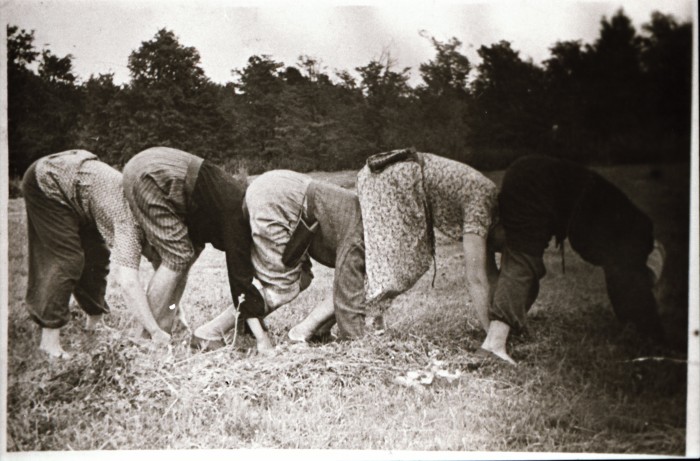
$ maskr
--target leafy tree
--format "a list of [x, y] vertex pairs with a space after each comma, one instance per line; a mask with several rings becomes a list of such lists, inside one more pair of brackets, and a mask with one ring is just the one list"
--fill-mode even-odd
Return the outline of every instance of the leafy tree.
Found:
[[596, 95], [592, 92], [590, 82], [590, 58], [580, 41], [566, 41], [557, 43], [550, 48], [551, 57], [544, 62], [547, 88], [544, 108], [548, 113], [548, 119], [552, 129], [549, 139], [551, 141], [547, 146], [551, 152], [558, 156], [575, 156], [589, 151], [590, 146], [586, 145], [588, 139], [592, 137], [590, 132], [585, 130], [586, 122], [587, 106]]
[[27, 32], [23, 29], [21, 30], [16, 26], [7, 25], [6, 29], [8, 41], [7, 44], [8, 70], [25, 72], [29, 72], [28, 66], [35, 62], [40, 53], [34, 48], [34, 31]]
[[72, 62], [73, 56], [70, 54], [62, 58], [60, 58], [54, 55], [48, 50], [42, 50], [42, 60], [38, 68], [39, 75], [42, 79], [52, 84], [73, 85], [76, 81], [76, 77], [72, 72]]
[[194, 47], [187, 47], [180, 44], [174, 32], [164, 29], [160, 29], [152, 40], [143, 42], [138, 50], [131, 53], [129, 58], [128, 65], [134, 86], [156, 87], [174, 87], [179, 89], [184, 93], [190, 94], [203, 86], [208, 81], [203, 70], [200, 66], [200, 54]]
[[269, 157], [283, 154], [274, 148], [275, 129], [279, 112], [278, 98], [284, 88], [285, 83], [280, 71], [284, 64], [275, 61], [269, 56], [265, 55], [259, 56], [250, 56], [246, 68], [234, 70], [234, 75], [238, 75], [238, 82], [233, 85], [239, 96], [237, 108], [239, 119], [236, 128], [236, 138], [240, 147], [239, 152], [245, 156], [254, 156], [263, 155]]
[[[300, 56], [297, 64], [302, 71], [297, 71], [300, 79], [295, 78], [291, 85], [286, 77], [287, 84], [278, 98], [279, 115], [275, 129], [275, 148], [287, 154], [286, 159], [292, 157], [298, 168], [305, 169], [356, 167], [367, 155], [368, 147], [361, 133], [363, 125], [357, 109], [361, 109], [361, 94], [357, 91], [333, 84], [326, 73], [320, 60], [307, 56]], [[296, 74], [290, 70], [295, 68], [287, 68], [287, 76]]]
[[365, 66], [354, 69], [360, 74], [361, 80], [359, 87], [365, 96], [365, 103], [364, 116], [367, 127], [366, 131], [368, 138], [376, 150], [382, 150], [387, 148], [404, 147], [403, 133], [407, 126], [404, 122], [406, 113], [402, 111], [406, 106], [412, 92], [408, 84], [410, 67], [406, 67], [398, 71], [391, 70], [395, 64], [389, 53], [384, 53], [379, 59], [375, 59]]
[[641, 63], [646, 76], [646, 85], [644, 91], [648, 101], [649, 129], [661, 128], [666, 135], [681, 140], [683, 156], [689, 151], [689, 146], [692, 80], [692, 23], [679, 24], [672, 16], [654, 12], [650, 21], [641, 27], [646, 34], [641, 40]]
[[472, 91], [475, 101], [473, 120], [474, 139], [478, 145], [487, 145], [520, 149], [529, 149], [536, 148], [550, 128], [544, 118], [540, 107], [544, 97], [544, 71], [529, 61], [523, 61], [507, 41], [502, 41], [489, 47], [481, 46], [477, 51], [482, 61], [477, 67], [479, 74], [472, 84]]
[[84, 108], [78, 120], [74, 133], [75, 141], [77, 145], [96, 154], [104, 161], [117, 165], [124, 162], [124, 152], [129, 149], [129, 134], [126, 129], [130, 124], [129, 120], [130, 114], [125, 105], [125, 89], [113, 82], [114, 74], [110, 73], [90, 77], [83, 85]]
[[[115, 143], [122, 146], [119, 162], [123, 162], [141, 150], [152, 146], [163, 145], [182, 149], [210, 159], [220, 158], [230, 145], [229, 138], [232, 130], [218, 106], [219, 87], [209, 81], [200, 65], [200, 55], [194, 47], [183, 46], [172, 31], [160, 29], [152, 40], [142, 42], [141, 47], [130, 55], [128, 65], [132, 79], [113, 108], [120, 110], [110, 115], [120, 122], [119, 131], [125, 134], [125, 140]], [[128, 111], [129, 117], [123, 117], [119, 111]]]
[[643, 106], [643, 82], [640, 59], [641, 42], [630, 20], [621, 9], [609, 20], [604, 17], [601, 21], [600, 37], [587, 50], [590, 57], [590, 91], [593, 96], [589, 102], [586, 117], [588, 128], [593, 132], [598, 134], [599, 142], [607, 143], [607, 156], [616, 155], [610, 150], [620, 150], [618, 144], [626, 137], [628, 142], [633, 140], [629, 136], [639, 127]]
[[462, 160], [467, 161], [468, 143], [470, 132], [469, 121], [470, 97], [468, 85], [468, 78], [472, 68], [469, 59], [458, 51], [462, 43], [454, 37], [444, 44], [431, 36], [430, 40], [436, 51], [436, 57], [425, 64], [421, 64], [419, 68], [424, 84], [416, 89], [420, 114], [420, 127], [416, 127], [421, 133], [421, 140], [417, 144], [436, 152]]
[[346, 70], [339, 70], [335, 72], [336, 77], [340, 80], [339, 85], [344, 88], [348, 90], [354, 90], [358, 88], [357, 82], [353, 76]]
[[34, 31], [28, 32], [15, 26], [7, 26], [7, 59], [8, 127], [9, 170], [12, 175], [22, 174], [29, 165], [34, 157], [39, 154], [39, 149], [33, 136], [38, 133], [39, 116], [34, 109], [39, 106], [41, 81], [31, 70], [29, 66], [35, 62], [40, 53], [34, 47]]
[[[8, 72], [8, 120], [9, 168], [11, 174], [22, 174], [32, 161], [41, 156], [75, 147], [70, 137], [70, 132], [75, 123], [78, 113], [82, 110], [80, 92], [75, 84], [76, 78], [72, 71], [72, 56], [68, 55], [62, 58], [55, 56], [48, 50], [44, 50], [40, 53], [34, 47], [34, 31], [28, 32], [15, 26], [7, 26]], [[38, 66], [38, 75], [30, 68], [40, 55]]]
[[296, 85], [301, 84], [307, 81], [307, 78], [303, 76], [299, 69], [295, 67], [289, 66], [284, 71], [279, 74], [288, 85]]
[[463, 43], [453, 36], [447, 43], [443, 43], [432, 37], [429, 39], [436, 50], [437, 54], [435, 59], [419, 66], [420, 73], [425, 84], [426, 91], [438, 96], [445, 93], [449, 93], [466, 95], [468, 91], [468, 77], [471, 70], [471, 64], [466, 56], [460, 53], [458, 49]]

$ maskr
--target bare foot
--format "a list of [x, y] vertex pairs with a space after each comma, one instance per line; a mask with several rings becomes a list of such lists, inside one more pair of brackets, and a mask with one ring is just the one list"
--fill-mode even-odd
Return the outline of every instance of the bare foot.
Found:
[[89, 315], [86, 320], [85, 326], [85, 330], [90, 331], [94, 331], [98, 328], [97, 327], [102, 320], [103, 316], [102, 314], [97, 314], [99, 315]]
[[264, 342], [258, 342], [257, 345], [257, 351], [258, 353], [268, 357], [272, 357], [272, 356], [276, 355], [276, 351], [274, 347], [268, 340], [268, 342], [262, 341]]
[[50, 358], [55, 359], [62, 359], [66, 360], [72, 358], [71, 354], [67, 352], [62, 349], [57, 350], [40, 347], [40, 350], [48, 355]]
[[60, 358], [65, 359], [70, 358], [70, 354], [63, 350], [60, 343], [60, 329], [42, 328], [42, 335], [39, 349], [53, 358]]
[[298, 327], [293, 327], [293, 328], [289, 330], [288, 335], [287, 335], [290, 341], [296, 343], [303, 343], [307, 342], [308, 336], [309, 335], [304, 335], [302, 332], [298, 331]]
[[88, 315], [88, 317], [85, 321], [85, 329], [88, 331], [93, 331], [97, 330], [97, 326], [102, 322], [102, 314], [97, 314], [99, 315]]
[[507, 362], [512, 365], [517, 365], [517, 363], [508, 355], [506, 351], [496, 350], [491, 350], [486, 348], [482, 346], [477, 352], [477, 355], [484, 356], [490, 355], [498, 358]]
[[72, 356], [67, 352], [60, 345], [49, 345], [41, 344], [39, 347], [40, 350], [48, 355], [52, 358], [67, 359]]

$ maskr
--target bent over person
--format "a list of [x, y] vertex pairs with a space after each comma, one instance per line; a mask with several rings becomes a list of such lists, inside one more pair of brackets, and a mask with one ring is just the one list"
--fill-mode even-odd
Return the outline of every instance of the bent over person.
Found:
[[169, 342], [169, 335], [161, 330], [153, 317], [144, 292], [138, 280], [138, 272], [145, 243], [143, 235], [131, 213], [122, 189], [122, 174], [110, 166], [102, 162], [92, 153], [82, 150], [70, 150], [41, 158], [32, 164], [24, 175], [22, 189], [27, 211], [29, 272], [26, 302], [30, 315], [42, 328], [40, 349], [52, 356], [67, 356], [60, 343], [60, 328], [69, 321], [69, 301], [72, 293], [80, 308], [88, 314], [86, 329], [93, 329], [109, 308], [105, 296], [110, 263], [127, 305], [134, 310], [140, 322], [157, 342]]
[[[363, 333], [365, 315], [364, 306], [364, 288], [365, 274], [362, 220], [357, 196], [354, 192], [323, 181], [314, 180], [307, 175], [287, 170], [274, 170], [262, 174], [251, 182], [245, 197], [245, 208], [249, 218], [254, 245], [251, 254], [256, 277], [262, 286], [267, 305], [266, 314], [291, 301], [310, 284], [313, 277], [310, 258], [335, 269], [332, 294], [323, 298], [304, 320], [289, 331], [288, 336], [292, 341], [308, 341], [312, 336], [328, 334], [337, 321], [340, 339], [360, 337]], [[209, 341], [219, 340], [234, 324], [234, 313], [229, 309], [195, 331], [195, 339]]]
[[511, 329], [525, 329], [528, 311], [537, 298], [540, 280], [545, 274], [543, 254], [552, 236], [560, 246], [567, 237], [571, 246], [586, 262], [603, 267], [607, 290], [614, 312], [620, 321], [634, 323], [642, 333], [656, 340], [662, 340], [664, 336], [652, 287], [660, 276], [663, 260], [663, 247], [654, 239], [652, 222], [624, 193], [597, 173], [576, 164], [544, 156], [528, 156], [515, 161], [506, 171], [499, 195], [500, 226], [504, 234], [504, 239], [494, 238], [495, 246], [501, 246], [502, 255], [500, 271], [489, 316], [491, 324], [482, 349], [514, 364], [506, 349], [507, 336]]
[[487, 257], [487, 238], [495, 212], [497, 189], [492, 181], [468, 165], [430, 153], [417, 152], [411, 148], [378, 154], [369, 158], [366, 166], [358, 173], [358, 193], [362, 210], [366, 252], [368, 302], [381, 302], [407, 290], [435, 263], [435, 247], [434, 228], [438, 229], [452, 239], [461, 240], [465, 259], [466, 286], [477, 316], [485, 331], [489, 328], [488, 313], [490, 284], [488, 276], [496, 270], [492, 259]]
[[265, 335], [257, 318], [264, 316], [264, 301], [256, 287], [252, 283], [254, 272], [250, 257], [251, 236], [248, 221], [243, 214], [242, 206], [247, 184], [244, 178], [234, 177], [212, 163], [190, 153], [168, 147], [154, 147], [139, 153], [127, 162], [123, 170], [125, 194], [134, 215], [161, 261], [154, 273], [148, 288], [149, 303], [161, 328], [170, 332], [179, 309], [189, 270], [206, 243], [225, 253], [230, 290], [234, 307], [239, 310], [241, 320], [246, 319], [255, 336]]

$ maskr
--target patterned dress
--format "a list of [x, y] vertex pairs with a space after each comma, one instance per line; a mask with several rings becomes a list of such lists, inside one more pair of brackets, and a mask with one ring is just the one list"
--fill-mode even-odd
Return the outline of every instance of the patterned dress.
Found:
[[431, 237], [434, 227], [449, 237], [458, 240], [465, 234], [474, 234], [486, 238], [496, 211], [497, 197], [497, 188], [495, 184], [479, 172], [465, 164], [429, 153], [418, 153], [419, 162], [403, 161], [390, 165], [380, 172], [372, 173], [366, 165], [358, 174], [358, 193], [362, 209], [366, 250], [367, 284], [367, 298], [371, 301], [386, 299], [408, 290], [428, 269], [433, 261], [434, 247]]

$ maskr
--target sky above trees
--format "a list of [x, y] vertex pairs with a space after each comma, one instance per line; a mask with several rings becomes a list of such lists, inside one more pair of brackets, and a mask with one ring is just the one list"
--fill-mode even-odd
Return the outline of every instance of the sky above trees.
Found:
[[299, 170], [356, 168], [372, 153], [410, 145], [461, 160], [481, 169], [503, 168], [517, 156], [533, 152], [599, 162], [657, 161], [688, 158], [690, 126], [692, 24], [656, 12], [638, 30], [621, 9], [609, 19], [600, 20], [598, 37], [589, 43], [558, 41], [551, 49], [551, 56], [540, 65], [523, 58], [507, 39], [476, 50], [480, 60], [472, 62], [463, 52], [461, 40], [424, 37], [433, 46], [433, 56], [417, 66], [422, 80], [417, 86], [409, 85], [409, 68], [396, 66], [387, 55], [354, 68], [357, 78], [346, 71], [330, 74], [313, 57], [301, 56], [290, 66], [265, 55], [254, 55], [234, 72], [235, 80], [222, 85], [207, 78], [198, 49], [183, 43], [174, 31], [163, 28], [129, 55], [130, 82], [117, 84], [110, 73], [80, 81], [75, 76], [71, 57], [36, 48], [34, 32], [8, 26], [8, 120], [10, 169], [18, 175], [37, 157], [71, 148], [88, 149], [110, 163], [120, 165], [140, 150], [157, 145], [174, 146], [236, 169], [258, 172], [273, 168], [291, 168]]
[[232, 70], [244, 67], [250, 56], [264, 54], [288, 65], [294, 64], [300, 55], [313, 56], [332, 76], [335, 70], [352, 70], [388, 53], [399, 68], [410, 67], [409, 84], [420, 83], [419, 65], [432, 58], [434, 51], [430, 37], [445, 41], [456, 36], [464, 45], [463, 53], [475, 63], [479, 60], [477, 49], [507, 39], [524, 59], [532, 58], [538, 64], [549, 57], [549, 48], [558, 41], [573, 40], [592, 41], [598, 33], [602, 16], [612, 17], [620, 7], [638, 28], [654, 10], [673, 15], [682, 21], [691, 20], [694, 0], [630, 0], [610, 1], [570, 0], [484, 1], [421, 2], [415, 1], [389, 2], [387, 7], [376, 1], [363, 1], [364, 6], [351, 6], [352, 2], [314, 0], [291, 2], [252, 0], [201, 0], [197, 1], [133, 0], [10, 0], [1, 7], [6, 22], [28, 30], [35, 29], [37, 48], [47, 47], [58, 56], [72, 55], [75, 74], [84, 81], [92, 74], [113, 73], [116, 83], [129, 81], [128, 56], [163, 27], [174, 31], [184, 45], [196, 47], [201, 56], [201, 64], [207, 76], [216, 83], [225, 83], [235, 79]]

